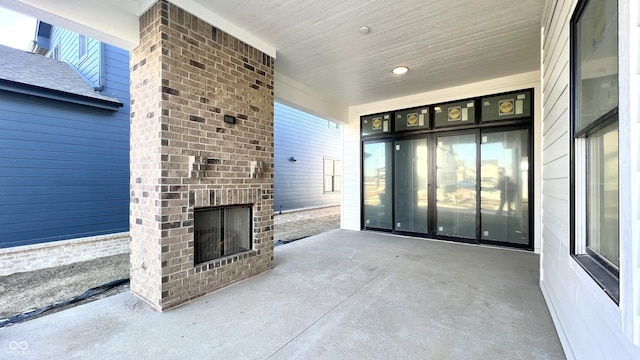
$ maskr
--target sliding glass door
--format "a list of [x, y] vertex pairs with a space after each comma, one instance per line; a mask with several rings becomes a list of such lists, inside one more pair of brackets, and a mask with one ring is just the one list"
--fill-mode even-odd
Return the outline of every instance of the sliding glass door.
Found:
[[429, 168], [427, 138], [420, 139], [397, 141], [394, 144], [395, 165], [394, 169], [395, 199], [395, 230], [418, 233], [428, 233], [429, 226], [428, 219], [428, 182]]
[[365, 228], [392, 229], [393, 221], [392, 184], [392, 142], [376, 142], [372, 143], [365, 143], [363, 149], [363, 184], [364, 222]]
[[529, 180], [529, 149], [528, 132], [525, 128], [520, 130], [483, 132], [481, 144], [481, 239], [487, 241], [502, 242], [525, 245], [529, 243]]
[[534, 113], [534, 89], [518, 90], [376, 113], [360, 116], [362, 152], [362, 228], [392, 232], [398, 234], [472, 243], [486, 243], [533, 250], [531, 226], [533, 220], [531, 195], [532, 169], [529, 165], [533, 157], [531, 144]]
[[364, 228], [389, 230], [400, 233], [420, 234], [442, 238], [456, 238], [469, 242], [507, 244], [518, 247], [530, 247], [529, 224], [530, 220], [529, 201], [529, 128], [503, 130], [499, 129], [482, 129], [426, 134], [420, 137], [402, 140], [364, 143], [363, 178]]
[[477, 203], [476, 196], [476, 151], [476, 134], [464, 134], [449, 136], [439, 136], [435, 139], [437, 143], [436, 150], [436, 226], [435, 233], [438, 235], [476, 239], [476, 232]]

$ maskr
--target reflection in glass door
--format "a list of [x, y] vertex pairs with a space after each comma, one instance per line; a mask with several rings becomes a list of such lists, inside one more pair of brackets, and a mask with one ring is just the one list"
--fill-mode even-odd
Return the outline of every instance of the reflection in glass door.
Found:
[[501, 132], [483, 132], [481, 146], [481, 240], [504, 242], [525, 245], [529, 244], [528, 225], [529, 220], [528, 179], [528, 152], [529, 146], [527, 130], [514, 130]]
[[529, 193], [530, 129], [498, 128], [488, 128], [423, 134], [419, 137], [390, 139], [386, 141], [363, 142], [363, 228], [388, 230], [399, 233], [419, 234], [441, 238], [458, 238], [466, 242], [505, 244], [514, 247], [531, 248], [530, 229]]
[[427, 189], [428, 177], [428, 158], [427, 139], [395, 141], [394, 177], [395, 197], [395, 230], [420, 233], [428, 233], [428, 215], [427, 211], [428, 195]]
[[364, 221], [365, 228], [369, 228], [392, 229], [392, 151], [392, 142], [378, 142], [376, 143], [365, 143], [363, 148], [364, 166], [363, 171]]
[[476, 134], [466, 134], [462, 135], [437, 137], [436, 170], [437, 185], [436, 190], [436, 234], [442, 235], [476, 239], [476, 211], [477, 207], [476, 194]]

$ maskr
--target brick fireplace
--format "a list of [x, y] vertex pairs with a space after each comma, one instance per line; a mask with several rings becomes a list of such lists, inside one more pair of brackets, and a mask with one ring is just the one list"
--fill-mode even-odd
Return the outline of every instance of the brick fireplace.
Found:
[[[131, 54], [131, 250], [131, 291], [161, 312], [230, 284], [272, 268], [273, 255], [273, 58], [219, 30], [167, 1], [159, 1], [140, 18], [141, 43]], [[251, 248], [198, 263], [194, 260], [194, 213], [200, 209], [210, 207], [228, 207], [234, 205], [250, 206]]]

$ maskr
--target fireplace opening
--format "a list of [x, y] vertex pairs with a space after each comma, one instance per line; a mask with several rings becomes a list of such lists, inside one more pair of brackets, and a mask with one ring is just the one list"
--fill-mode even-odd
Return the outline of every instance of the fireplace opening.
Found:
[[194, 209], [194, 262], [197, 264], [234, 254], [250, 250], [252, 247], [252, 205], [235, 205], [233, 206], [198, 208]]

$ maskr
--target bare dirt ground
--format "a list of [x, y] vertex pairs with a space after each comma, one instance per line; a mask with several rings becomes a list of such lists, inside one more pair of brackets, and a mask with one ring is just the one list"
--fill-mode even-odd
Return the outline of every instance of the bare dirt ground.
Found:
[[[122, 254], [69, 265], [0, 277], [0, 320], [14, 316], [62, 302], [66, 302], [84, 293], [88, 290], [119, 279], [125, 279], [129, 277], [129, 254]], [[290, 222], [276, 225], [274, 233], [274, 241], [291, 241], [318, 234], [333, 229], [339, 228], [340, 222], [339, 214], [314, 219]], [[127, 284], [117, 286], [100, 294], [64, 307], [56, 308], [59, 310], [129, 290]], [[48, 310], [44, 315], [56, 310]]]

